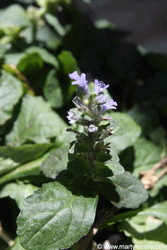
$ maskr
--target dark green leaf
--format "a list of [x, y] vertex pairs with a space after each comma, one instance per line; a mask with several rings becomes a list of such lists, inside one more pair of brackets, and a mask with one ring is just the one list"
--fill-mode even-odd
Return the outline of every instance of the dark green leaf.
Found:
[[144, 188], [142, 183], [136, 178], [128, 172], [126, 172], [122, 174], [115, 175], [112, 177], [110, 177], [103, 181], [99, 183], [99, 188], [98, 188], [101, 195], [111, 202], [117, 207], [119, 208], [123, 207], [130, 208], [135, 208], [139, 207], [140, 204], [147, 200], [148, 196], [147, 192]]
[[119, 162], [115, 162], [109, 161], [105, 163], [97, 161], [95, 161], [95, 168], [93, 172], [95, 174], [95, 178], [97, 178], [97, 179], [102, 177], [102, 178], [121, 174], [125, 172], [124, 168], [121, 166]]
[[90, 161], [83, 159], [80, 158], [76, 156], [76, 158], [74, 153], [74, 156], [75, 158], [71, 160], [68, 164], [68, 170], [73, 172], [77, 174], [78, 175], [89, 175], [91, 170]]
[[53, 182], [51, 183], [43, 184], [42, 188], [38, 189], [30, 196], [25, 199], [22, 211], [18, 218], [18, 234], [21, 239], [21, 245], [27, 250], [52, 250], [68, 248], [72, 245], [82, 237], [88, 233], [93, 222], [95, 217], [95, 213], [97, 204], [97, 197], [85, 197], [81, 195], [75, 195], [70, 191], [68, 190], [58, 182]]
[[16, 105], [23, 93], [23, 90], [21, 82], [16, 78], [10, 74], [4, 71], [2, 71], [2, 75], [0, 79], [0, 125], [3, 125], [6, 121], [12, 117], [12, 113], [15, 105]]
[[19, 62], [17, 66], [18, 70], [22, 73], [26, 75], [33, 74], [39, 71], [43, 68], [43, 62], [41, 56], [36, 52], [30, 52], [32, 53], [27, 53]]
[[64, 104], [64, 99], [62, 86], [59, 81], [57, 77], [57, 71], [54, 69], [52, 69], [49, 73], [46, 79], [45, 85], [43, 91], [44, 91], [44, 95], [47, 101], [49, 101], [54, 108], [59, 108], [63, 106]]
[[111, 159], [112, 156], [111, 155], [106, 153], [107, 152], [100, 152], [96, 154], [96, 160], [100, 162], [105, 162]]
[[74, 152], [76, 153], [80, 153], [89, 152], [91, 151], [91, 147], [89, 141], [88, 143], [84, 142], [79, 142], [75, 144], [75, 148]]
[[69, 77], [68, 75], [71, 73], [75, 72], [73, 71], [78, 71], [78, 65], [76, 60], [70, 51], [64, 50], [58, 55], [58, 58], [61, 64], [62, 70], [64, 72], [65, 76]]
[[50, 149], [51, 149], [52, 145], [53, 144], [32, 144], [30, 145], [23, 145], [18, 147], [8, 146], [1, 146], [0, 149], [0, 174], [3, 174], [27, 162], [29, 162], [39, 158]]
[[52, 110], [49, 104], [44, 101], [42, 97], [36, 97], [28, 95], [26, 95], [23, 99], [23, 101], [20, 113], [17, 119], [11, 132], [7, 135], [6, 139], [8, 144], [19, 145], [23, 144], [24, 143], [28, 140], [38, 143], [44, 143], [49, 142], [49, 138], [56, 137], [59, 139], [62, 135], [61, 134], [64, 130], [65, 132], [66, 125], [63, 120], [59, 117], [59, 115], [52, 111]]
[[73, 95], [75, 91], [75, 86], [71, 85], [71, 80], [69, 78], [69, 74], [75, 72], [73, 71], [77, 71], [80, 72], [77, 62], [73, 55], [70, 51], [64, 50], [58, 55], [59, 62], [60, 60], [60, 65], [62, 72], [64, 75], [68, 83], [68, 84], [64, 90], [66, 92], [65, 97], [66, 100], [69, 100]]
[[113, 182], [116, 187], [116, 191], [117, 191], [120, 197], [120, 202], [114, 204], [119, 207], [135, 208], [139, 207], [139, 205], [146, 201], [148, 197], [148, 194], [146, 190], [145, 190], [141, 181], [136, 178], [129, 172], [125, 172], [125, 173], [111, 177], [112, 182]]
[[59, 63], [55, 56], [47, 51], [46, 49], [37, 47], [38, 46], [33, 46], [29, 47], [26, 51], [26, 52], [31, 53], [38, 53], [44, 62], [50, 64], [56, 68], [56, 69], [59, 68]]
[[112, 145], [118, 154], [119, 153], [123, 150], [130, 146], [134, 145], [139, 136], [141, 132], [141, 128], [127, 115], [123, 113], [117, 112], [114, 112], [107, 114], [116, 120], [117, 121], [117, 125], [114, 127], [113, 132], [113, 136], [111, 137], [109, 137], [108, 141], [112, 141]]
[[19, 183], [10, 183], [6, 185], [2, 188], [0, 190], [0, 198], [9, 197], [15, 200], [20, 210], [22, 208], [24, 199], [31, 194], [37, 189], [37, 187], [31, 184], [25, 184], [21, 182], [17, 182]]
[[63, 170], [67, 168], [68, 156], [68, 148], [62, 147], [63, 148], [54, 149], [50, 154], [46, 160], [44, 161], [40, 167], [40, 169], [43, 173], [45, 176], [50, 178], [55, 179], [58, 174]]

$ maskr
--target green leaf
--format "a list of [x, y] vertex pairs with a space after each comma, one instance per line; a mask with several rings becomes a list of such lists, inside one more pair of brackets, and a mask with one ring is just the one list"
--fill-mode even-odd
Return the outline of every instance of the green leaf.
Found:
[[61, 148], [55, 149], [49, 154], [48, 158], [44, 161], [40, 167], [40, 169], [43, 173], [45, 176], [50, 178], [55, 179], [56, 177], [61, 171], [66, 169], [67, 168], [68, 156], [68, 149], [67, 147], [63, 147]]
[[144, 188], [142, 183], [136, 178], [128, 172], [124, 172], [126, 173], [115, 175], [112, 177], [107, 178], [105, 181], [101, 181], [99, 184], [99, 191], [101, 195], [111, 202], [117, 207], [119, 208], [123, 207], [130, 208], [135, 208], [139, 207], [140, 204], [147, 200], [148, 196], [147, 192]]
[[117, 215], [113, 217], [108, 219], [105, 224], [108, 224], [108, 226], [116, 222], [125, 220], [126, 219], [131, 219], [129, 218], [137, 216], [140, 222], [140, 218], [144, 216], [152, 216], [161, 220], [167, 224], [167, 201], [163, 201], [148, 208], [146, 207], [141, 209], [125, 212]]
[[24, 202], [23, 209], [20, 214], [17, 221], [18, 227], [18, 234], [21, 240], [21, 245], [27, 250], [52, 250], [68, 248], [72, 245], [82, 237], [88, 233], [93, 223], [95, 217], [95, 213], [97, 204], [97, 197], [92, 197], [80, 195], [75, 195], [58, 182], [53, 182], [51, 183], [43, 184], [42, 188], [36, 190], [33, 194], [26, 198]]
[[58, 48], [62, 43], [62, 39], [57, 35], [55, 33], [49, 26], [45, 25], [41, 27], [40, 27], [37, 29], [36, 38], [39, 42], [44, 42], [49, 49], [53, 49], [54, 50]]
[[73, 71], [77, 71], [80, 72], [77, 62], [73, 55], [70, 51], [64, 50], [58, 55], [58, 58], [60, 62], [60, 67], [62, 71], [62, 72], [65, 76], [66, 79], [68, 83], [68, 87], [67, 85], [65, 90], [64, 88], [64, 91], [65, 95], [64, 95], [66, 100], [69, 100], [73, 95], [75, 91], [75, 86], [71, 85], [71, 80], [69, 78], [69, 74], [75, 72]]
[[116, 190], [119, 194], [120, 198], [120, 202], [114, 204], [119, 207], [135, 208], [139, 207], [139, 205], [146, 201], [148, 198], [148, 194], [146, 190], [145, 190], [141, 181], [136, 178], [129, 172], [125, 172], [125, 173], [111, 177], [112, 181], [116, 187]]
[[109, 161], [105, 163], [97, 161], [95, 161], [95, 166], [94, 173], [97, 179], [98, 177], [107, 177], [115, 175], [123, 174], [125, 171], [123, 167], [121, 166], [119, 162], [115, 162]]
[[20, 61], [26, 54], [25, 52], [20, 52], [18, 53], [14, 52], [12, 53], [7, 53], [5, 56], [5, 64], [9, 64], [12, 65], [17, 66], [17, 65]]
[[[161, 159], [162, 148], [156, 144], [147, 140], [144, 138], [139, 138], [136, 142], [134, 146], [134, 153], [135, 157], [134, 162], [134, 168], [133, 173], [135, 176], [139, 176], [139, 173], [142, 171], [146, 171], [154, 167], [154, 165], [158, 163]], [[163, 187], [164, 183], [164, 178], [166, 178], [166, 175], [165, 177], [159, 180], [154, 187], [150, 192], [151, 196], [155, 196], [159, 191], [159, 189]]]
[[44, 62], [50, 64], [56, 68], [56, 69], [59, 68], [59, 63], [55, 56], [47, 51], [46, 49], [37, 47], [38, 46], [33, 46], [29, 47], [27, 50], [26, 48], [26, 52], [31, 53], [38, 53]]
[[31, 145], [24, 145], [16, 147], [10, 146], [1, 146], [0, 149], [0, 174], [3, 174], [27, 162], [29, 162], [39, 158], [50, 149], [51, 149], [52, 145], [53, 144], [33, 144]]
[[59, 108], [63, 106], [64, 104], [64, 99], [62, 86], [59, 81], [57, 77], [57, 71], [54, 69], [52, 69], [49, 73], [46, 79], [43, 91], [44, 91], [44, 95], [47, 101], [49, 101], [54, 108]]
[[23, 94], [23, 90], [21, 82], [19, 80], [3, 70], [2, 73], [2, 75], [0, 79], [0, 125], [6, 124], [4, 123], [13, 116], [12, 115], [12, 114], [14, 107], [18, 102], [20, 98]]
[[145, 210], [140, 212], [139, 215], [143, 215], [152, 216], [161, 220], [166, 223], [167, 226], [167, 201], [162, 201], [164, 202], [161, 202], [152, 206], [149, 208], [145, 209]]
[[156, 245], [161, 246], [163, 246], [167, 244], [167, 239], [166, 241], [165, 233], [167, 229], [167, 226], [163, 223], [164, 221], [167, 225], [167, 201], [166, 201], [153, 205], [152, 207], [144, 209], [144, 211], [139, 212], [137, 215], [128, 220], [121, 222], [120, 227], [120, 229], [124, 231], [127, 236], [131, 236], [132, 238], [133, 243], [137, 245], [152, 246], [155, 248]]
[[124, 231], [125, 235], [131, 237], [134, 247], [135, 249], [135, 245], [138, 249], [143, 249], [143, 245], [147, 250], [147, 248], [154, 249], [165, 247], [167, 245], [167, 241], [166, 236], [167, 226], [161, 221], [156, 219], [151, 216], [136, 216], [136, 219], [135, 217], [128, 221], [121, 222], [120, 230]]
[[4, 10], [0, 10], [0, 26], [7, 25], [26, 26], [30, 25], [30, 21], [29, 21], [25, 11], [19, 4], [14, 4], [12, 5], [11, 5], [5, 9]]
[[10, 183], [6, 185], [2, 188], [0, 190], [0, 198], [9, 197], [15, 200], [20, 210], [22, 208], [24, 199], [31, 194], [37, 189], [37, 187], [31, 184], [25, 184], [22, 182], [18, 182], [20, 183]]
[[77, 174], [78, 175], [89, 175], [91, 171], [90, 161], [88, 160], [82, 159], [76, 156], [76, 158], [74, 153], [74, 156], [75, 158], [70, 161], [69, 160], [68, 166], [68, 170]]
[[20, 245], [20, 241], [19, 237], [17, 237], [14, 242], [14, 245], [12, 247], [5, 249], [8, 250], [26, 250]]
[[107, 162], [106, 163], [107, 167], [112, 170], [113, 174], [115, 175], [119, 175], [124, 173], [125, 171], [122, 165], [118, 162], [109, 161]]
[[117, 125], [115, 126], [113, 130], [113, 134], [112, 138], [110, 137], [109, 136], [108, 142], [112, 140], [112, 147], [116, 150], [117, 154], [128, 147], [129, 147], [135, 144], [136, 141], [141, 133], [141, 128], [127, 115], [123, 113], [117, 112], [112, 112], [107, 114], [113, 118], [117, 121]]
[[46, 12], [45, 17], [47, 21], [55, 30], [60, 36], [64, 36], [66, 33], [65, 29], [64, 28], [60, 23], [58, 18], [57, 17], [52, 15], [48, 13], [47, 14]]
[[44, 101], [42, 97], [36, 97], [28, 95], [26, 95], [23, 99], [21, 110], [12, 130], [7, 136], [6, 139], [8, 144], [16, 145], [18, 146], [26, 142], [27, 140], [32, 141], [36, 143], [44, 143], [49, 142], [49, 138], [56, 137], [59, 139], [59, 135], [61, 136], [62, 131], [64, 131], [66, 127], [66, 125], [63, 120], [59, 117], [59, 115], [52, 111], [52, 110], [49, 104]]
[[39, 169], [39, 168], [43, 161], [47, 159], [48, 154], [45, 154], [45, 155], [38, 159], [27, 163], [22, 165], [17, 168], [12, 170], [8, 173], [4, 175], [0, 178], [0, 184], [2, 184], [4, 183], [12, 180], [15, 179], [28, 176], [40, 175], [41, 173]]
[[136, 168], [150, 164], [153, 166], [155, 164], [159, 162], [162, 149], [152, 142], [149, 141], [144, 138], [139, 138], [136, 142], [134, 146], [135, 153], [135, 157], [134, 166]]
[[62, 69], [62, 70], [67, 77], [69, 78], [69, 73], [71, 73], [75, 71], [78, 71], [78, 65], [76, 60], [71, 52], [66, 50], [63, 50], [58, 56], [58, 58], [60, 62]]
[[43, 62], [41, 56], [36, 52], [32, 52], [30, 53], [28, 55], [28, 53], [20, 60], [17, 66], [18, 70], [25, 75], [33, 74], [39, 71], [43, 68]]

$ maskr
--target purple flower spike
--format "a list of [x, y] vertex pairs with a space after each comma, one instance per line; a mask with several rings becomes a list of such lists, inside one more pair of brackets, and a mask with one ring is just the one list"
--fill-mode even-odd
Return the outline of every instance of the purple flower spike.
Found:
[[112, 98], [110, 101], [106, 103], [101, 106], [101, 109], [100, 113], [102, 113], [107, 110], [110, 109], [116, 109], [115, 105], [116, 106], [117, 106], [117, 102], [115, 102]]
[[105, 82], [101, 81], [98, 81], [96, 78], [95, 80], [95, 91], [96, 95], [100, 95], [98, 94], [103, 91], [107, 88], [110, 86], [103, 83]]
[[86, 94], [88, 93], [88, 89], [87, 82], [89, 81], [86, 81], [86, 76], [83, 72], [81, 75], [82, 76], [79, 76], [77, 71], [72, 72], [74, 73], [69, 74], [70, 79], [74, 80], [76, 80], [71, 83], [73, 85], [78, 85], [83, 88], [83, 89]]

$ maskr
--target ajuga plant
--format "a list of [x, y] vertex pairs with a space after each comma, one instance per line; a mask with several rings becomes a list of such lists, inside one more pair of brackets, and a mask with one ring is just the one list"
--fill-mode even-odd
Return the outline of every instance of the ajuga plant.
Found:
[[[117, 102], [108, 98], [107, 89], [109, 86], [96, 79], [94, 83], [89, 84], [84, 73], [80, 75], [75, 71], [68, 76], [72, 79], [72, 85], [77, 85], [76, 95], [73, 100], [75, 107], [69, 110], [67, 117], [71, 126], [65, 130], [72, 135], [69, 147], [67, 164], [62, 160], [64, 165], [63, 170], [58, 173], [55, 180], [45, 184], [24, 200], [24, 204], [17, 221], [18, 225], [18, 233], [21, 244], [25, 250], [47, 250], [70, 249], [74, 250], [81, 249], [92, 249], [93, 245], [93, 235], [97, 233], [98, 229], [103, 227], [109, 217], [114, 216], [115, 212], [119, 213], [119, 208], [136, 208], [147, 199], [147, 194], [141, 182], [124, 169], [119, 162], [119, 158], [115, 152], [111, 141], [113, 128], [116, 123], [114, 119], [105, 113], [105, 111], [114, 110], [117, 106]], [[97, 206], [101, 199], [106, 200], [107, 205], [101, 209], [100, 204]], [[96, 245], [101, 249], [102, 245]], [[53, 164], [53, 168], [58, 167]]]

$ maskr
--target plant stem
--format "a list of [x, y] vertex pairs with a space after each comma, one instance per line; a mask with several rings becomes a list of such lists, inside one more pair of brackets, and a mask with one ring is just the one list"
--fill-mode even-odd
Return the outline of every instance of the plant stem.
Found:
[[[94, 236], [98, 233], [99, 229], [105, 221], [111, 217], [115, 216], [114, 215], [114, 212], [115, 212], [119, 209], [114, 207], [114, 209], [113, 208], [111, 210], [103, 212], [103, 213], [94, 223], [88, 234], [79, 241], [79, 246], [78, 250], [87, 250]], [[114, 210], [116, 211], [112, 211]]]
[[10, 235], [7, 235], [7, 234], [4, 230], [1, 223], [0, 224], [0, 237], [3, 241], [7, 243], [9, 247], [13, 246], [14, 245], [14, 241], [8, 236]]

